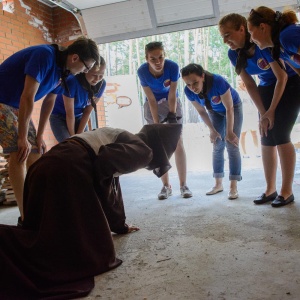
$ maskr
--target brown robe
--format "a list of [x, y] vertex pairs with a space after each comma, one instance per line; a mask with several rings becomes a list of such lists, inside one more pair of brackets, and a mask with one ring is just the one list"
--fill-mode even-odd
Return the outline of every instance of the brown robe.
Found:
[[70, 299], [87, 295], [94, 286], [94, 276], [112, 269], [123, 263], [116, 257], [111, 232], [126, 233], [128, 228], [125, 222], [125, 215], [121, 190], [118, 177], [112, 177], [116, 173], [125, 174], [147, 166], [152, 158], [152, 151], [141, 139], [134, 135], [124, 131], [117, 138], [113, 143], [101, 146], [98, 155], [84, 142], [66, 141], [55, 146], [30, 167], [26, 179], [24, 193], [24, 219], [22, 227], [4, 225], [0, 225], [0, 268], [2, 276], [0, 283], [0, 299]]
[[175, 150], [182, 128], [180, 124], [155, 124], [144, 126], [138, 134], [134, 135], [124, 130], [105, 128], [80, 134], [55, 146], [30, 167], [26, 177], [24, 189], [24, 219], [22, 227], [4, 225], [0, 225], [0, 299], [29, 299], [71, 299], [86, 296], [94, 286], [94, 276], [119, 266], [123, 262], [116, 257], [111, 232], [127, 233], [128, 227], [125, 222], [125, 216], [122, 195], [117, 174], [125, 174], [146, 167], [159, 177], [171, 168], [169, 158]]

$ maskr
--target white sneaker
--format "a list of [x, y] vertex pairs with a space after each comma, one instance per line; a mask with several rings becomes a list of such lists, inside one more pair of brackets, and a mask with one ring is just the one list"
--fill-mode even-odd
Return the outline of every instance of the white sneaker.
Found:
[[167, 199], [171, 194], [172, 196], [172, 190], [170, 185], [170, 187], [164, 186], [163, 185], [163, 189], [162, 187], [160, 194], [159, 192], [158, 197], [159, 200], [163, 200]]
[[192, 193], [186, 185], [180, 187], [181, 196], [184, 198], [189, 198], [193, 196], [193, 194]]
[[207, 190], [206, 195], [213, 195], [220, 192], [223, 192], [223, 186], [222, 186], [218, 188], [214, 186], [215, 187], [212, 187], [208, 192]]
[[228, 194], [228, 199], [231, 200], [237, 199], [239, 196], [237, 189], [236, 191], [232, 190], [234, 191], [230, 191]]

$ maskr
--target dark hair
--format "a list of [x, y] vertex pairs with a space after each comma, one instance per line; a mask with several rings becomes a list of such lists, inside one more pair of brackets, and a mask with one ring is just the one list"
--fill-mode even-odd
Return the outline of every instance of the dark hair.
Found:
[[99, 56], [99, 65], [101, 66], [106, 65], [106, 62], [104, 58], [100, 55]]
[[274, 11], [273, 9], [263, 6], [261, 6], [251, 10], [247, 20], [251, 25], [258, 27], [261, 23], [265, 23], [271, 26], [271, 38], [274, 45], [271, 50], [272, 58], [277, 61], [283, 69], [283, 64], [279, 61], [280, 53], [280, 33], [286, 26], [297, 23], [298, 19], [295, 11], [290, 9], [286, 10], [282, 13], [278, 11]]
[[[94, 69], [96, 67], [100, 68], [102, 66], [106, 65], [106, 62], [104, 58], [100, 55], [99, 56], [99, 61], [96, 61], [94, 65], [91, 69]], [[77, 75], [75, 76], [80, 76], [78, 75], [82, 74], [84, 77], [85, 75], [81, 73]]]
[[78, 54], [81, 60], [86, 60], [91, 59], [95, 60], [95, 64], [99, 64], [100, 60], [100, 57], [97, 44], [92, 40], [82, 36], [80, 37], [67, 47], [68, 48], [54, 44], [50, 45], [55, 49], [56, 55], [56, 63], [61, 69], [61, 85], [68, 93], [70, 96], [70, 91], [66, 82], [66, 78], [70, 75], [70, 71], [66, 69], [66, 62], [68, 54]]
[[180, 72], [181, 72], [181, 76], [183, 77], [187, 76], [191, 74], [195, 74], [199, 76], [202, 76], [204, 72], [204, 70], [202, 66], [198, 64], [191, 63], [181, 69]]
[[236, 30], [239, 30], [241, 26], [243, 26], [245, 30], [245, 40], [244, 47], [236, 50], [238, 54], [237, 60], [236, 63], [235, 72], [239, 75], [243, 69], [247, 68], [247, 58], [249, 58], [248, 51], [248, 50], [255, 45], [251, 42], [250, 35], [247, 28], [247, 21], [245, 17], [239, 14], [233, 13], [227, 15], [220, 19], [219, 24], [219, 28], [223, 26], [230, 25]]
[[83, 37], [80, 37], [76, 40], [70, 45], [66, 49], [68, 54], [78, 54], [79, 58], [85, 61], [86, 60], [92, 59], [96, 61], [96, 63], [99, 63], [100, 59], [100, 57], [98, 47], [96, 43], [92, 40], [88, 38], [81, 36]]
[[154, 42], [151, 42], [145, 45], [145, 54], [147, 58], [148, 53], [154, 50], [159, 49], [163, 51], [164, 51], [164, 47], [162, 43], [163, 42], [156, 41], [152, 41]]
[[[85, 73], [80, 73], [76, 75], [76, 77], [80, 84], [88, 93], [88, 98], [91, 102], [91, 104], [95, 111], [96, 111], [96, 104], [94, 100], [94, 95], [98, 93], [99, 92], [101, 88], [103, 83], [103, 79], [96, 84], [95, 86], [91, 86], [86, 79]], [[101, 56], [99, 56], [99, 60], [98, 64], [97, 61], [93, 67], [97, 66], [99, 67], [105, 65], [106, 63], [103, 57]]]
[[208, 110], [211, 110], [212, 108], [210, 101], [208, 98], [208, 93], [210, 90], [213, 84], [213, 74], [203, 69], [203, 67], [199, 64], [191, 63], [180, 70], [182, 78], [191, 74], [195, 74], [202, 77], [204, 75], [203, 85], [202, 90], [198, 95], [203, 99], [205, 100], [205, 105]]

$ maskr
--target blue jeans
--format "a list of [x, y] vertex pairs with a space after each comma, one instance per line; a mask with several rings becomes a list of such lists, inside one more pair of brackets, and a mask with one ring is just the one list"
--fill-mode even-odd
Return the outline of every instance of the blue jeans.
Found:
[[[61, 142], [70, 137], [70, 134], [68, 130], [66, 120], [66, 116], [62, 115], [55, 115], [51, 114], [50, 117], [50, 125], [53, 133], [55, 137], [58, 142]], [[77, 117], [75, 117], [75, 132], [77, 132], [81, 120], [81, 116]], [[84, 130], [85, 131], [89, 130], [88, 129], [87, 125]]]
[[[228, 153], [229, 163], [229, 169], [230, 173], [229, 176], [229, 180], [235, 180], [239, 181], [242, 179], [241, 172], [241, 157], [240, 153], [239, 148], [230, 143], [225, 141], [226, 127], [226, 112], [216, 112], [212, 110], [208, 111], [210, 119], [213, 125], [217, 132], [221, 135], [222, 139], [217, 139], [213, 146], [213, 178], [224, 178], [224, 155], [225, 145]], [[233, 131], [239, 139], [240, 136], [243, 118], [242, 102], [234, 105], [234, 126]]]

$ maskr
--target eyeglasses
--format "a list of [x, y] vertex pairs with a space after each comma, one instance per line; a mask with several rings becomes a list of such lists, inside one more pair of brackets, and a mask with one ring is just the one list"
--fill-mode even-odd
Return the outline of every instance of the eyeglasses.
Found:
[[83, 59], [79, 56], [79, 58], [84, 65], [86, 69], [85, 68], [84, 72], [88, 72], [91, 68], [92, 70], [93, 65], [94, 67], [95, 61], [90, 67], [88, 66], [87, 65]]
[[253, 14], [263, 19], [265, 18], [258, 12], [254, 9], [251, 9], [250, 14], [249, 12], [249, 17], [253, 15]]

